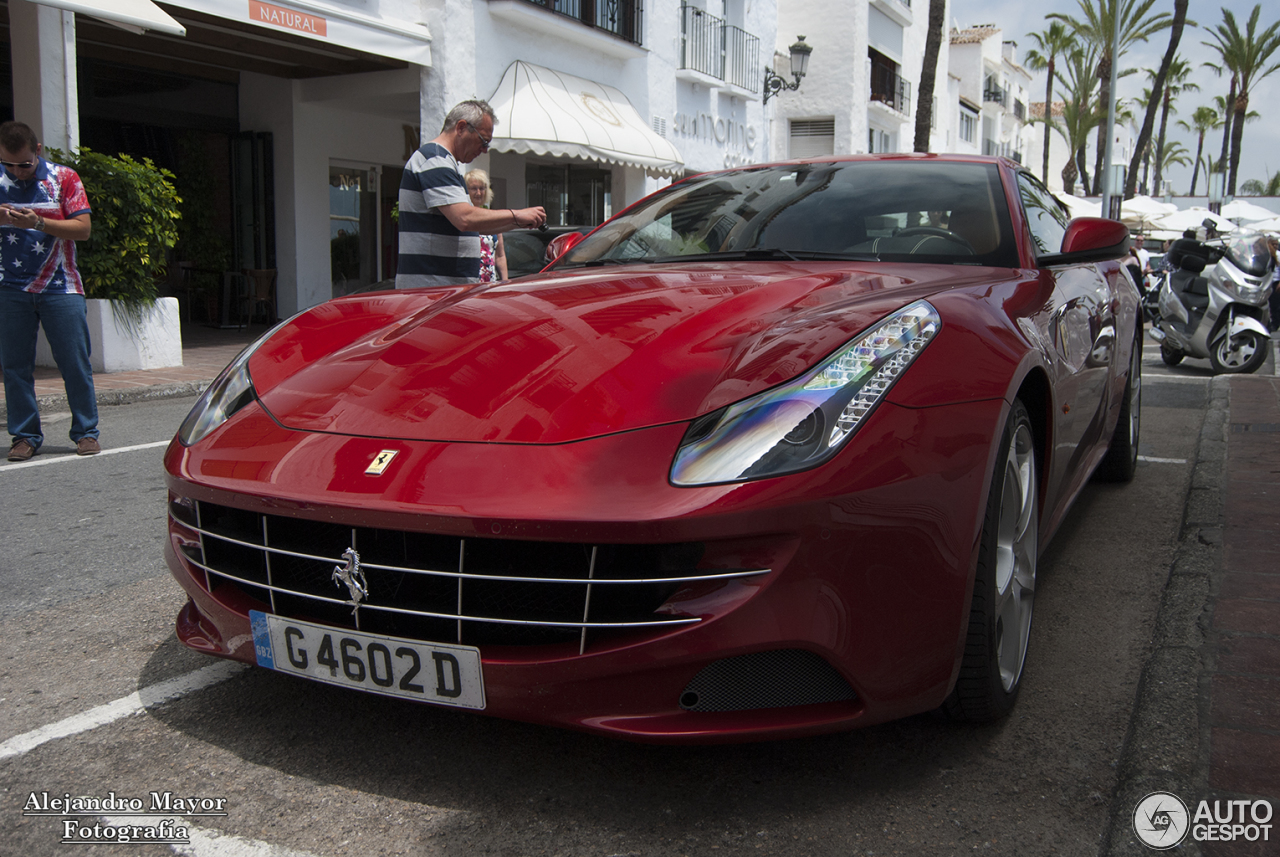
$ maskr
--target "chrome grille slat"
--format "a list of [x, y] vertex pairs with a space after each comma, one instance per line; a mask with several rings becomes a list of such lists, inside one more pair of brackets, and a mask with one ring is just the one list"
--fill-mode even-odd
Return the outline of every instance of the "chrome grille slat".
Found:
[[[459, 616], [453, 613], [440, 613], [407, 609], [367, 602], [362, 602], [359, 609], [387, 612], [438, 619], [470, 621], [519, 626], [545, 626], [572, 629], [596, 629], [658, 627], [697, 623], [703, 620], [696, 617], [678, 617], [646, 621], [601, 623], [517, 620], [473, 615]], [[301, 593], [279, 587], [269, 586], [205, 566], [193, 560], [187, 559], [194, 565], [221, 578], [262, 589], [270, 589], [278, 592], [345, 607], [350, 605], [345, 599]]]
[[[361, 561], [362, 568], [400, 573], [452, 578], [462, 578], [475, 580], [557, 584], [600, 585], [622, 584], [637, 585], [679, 582], [699, 582], [751, 577], [770, 573], [771, 569], [735, 569], [716, 574], [639, 578], [626, 578], [606, 579], [529, 577], [508, 575], [474, 574], [437, 569], [425, 569], [388, 565]], [[266, 553], [288, 556], [317, 562], [341, 565], [343, 561], [341, 557], [326, 557], [290, 551], [236, 539], [216, 533], [184, 525], [205, 535], [236, 545], [262, 551]]]
[[[770, 574], [771, 568], [726, 566], [704, 561], [707, 546], [700, 542], [645, 544], [595, 544], [393, 530], [245, 510], [198, 501], [194, 514], [174, 518], [193, 535], [182, 552], [211, 592], [221, 585], [238, 590], [275, 614], [404, 638], [469, 645], [531, 645], [577, 643], [580, 653], [586, 652], [588, 634], [677, 628], [701, 623], [701, 617], [664, 606], [688, 585], [721, 586]], [[708, 590], [694, 589], [679, 597], [688, 598]]]

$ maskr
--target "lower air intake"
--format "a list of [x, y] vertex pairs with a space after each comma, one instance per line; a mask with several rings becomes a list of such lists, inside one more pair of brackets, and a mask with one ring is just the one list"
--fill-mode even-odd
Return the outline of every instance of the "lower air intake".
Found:
[[726, 658], [709, 665], [698, 673], [681, 694], [678, 704], [686, 710], [701, 712], [723, 712], [787, 707], [856, 699], [855, 692], [838, 672], [819, 655], [803, 650], [774, 650]]

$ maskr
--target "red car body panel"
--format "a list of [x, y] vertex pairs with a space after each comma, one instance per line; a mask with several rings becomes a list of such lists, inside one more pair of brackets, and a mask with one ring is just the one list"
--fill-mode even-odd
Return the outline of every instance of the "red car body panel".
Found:
[[[335, 300], [293, 318], [255, 351], [248, 364], [257, 398], [191, 447], [174, 440], [164, 458], [171, 499], [310, 521], [482, 539], [609, 544], [702, 543], [701, 568], [768, 568], [760, 577], [684, 585], [658, 612], [699, 619], [695, 624], [614, 634], [588, 645], [482, 646], [486, 714], [643, 740], [707, 742], [811, 734], [890, 720], [936, 707], [948, 696], [960, 667], [985, 506], [1006, 414], [1021, 390], [1042, 436], [1041, 525], [1044, 546], [1103, 454], [1116, 425], [1137, 318], [1137, 299], [1116, 262], [1037, 270], [1012, 180], [1005, 181], [1022, 268], [843, 262], [743, 262], [550, 272], [504, 285], [375, 294]], [[940, 331], [835, 457], [815, 469], [739, 483], [676, 488], [667, 473], [692, 419], [795, 378], [890, 312], [925, 297], [943, 319]], [[707, 665], [732, 656], [779, 649], [813, 652], [833, 666], [857, 695], [845, 701], [747, 711], [689, 712], [678, 703], [683, 689]], [[191, 600], [177, 621], [181, 641], [208, 654], [256, 662], [248, 613], [266, 604], [211, 577], [190, 557], [201, 536], [180, 516], [171, 514], [166, 559]], [[386, 450], [396, 455], [384, 474], [370, 477], [366, 466]]]

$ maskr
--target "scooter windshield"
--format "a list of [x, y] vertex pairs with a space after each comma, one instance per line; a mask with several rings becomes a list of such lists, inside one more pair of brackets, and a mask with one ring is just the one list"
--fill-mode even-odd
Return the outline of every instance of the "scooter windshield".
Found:
[[1231, 237], [1226, 244], [1227, 255], [1232, 263], [1247, 275], [1259, 277], [1270, 271], [1273, 263], [1265, 236], [1258, 233], [1243, 233]]

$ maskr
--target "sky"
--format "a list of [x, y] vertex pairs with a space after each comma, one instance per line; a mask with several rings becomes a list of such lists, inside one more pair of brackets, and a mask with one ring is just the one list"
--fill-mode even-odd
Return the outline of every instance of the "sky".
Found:
[[[1222, 8], [1232, 11], [1242, 32], [1255, 5], [1262, 5], [1258, 30], [1264, 29], [1280, 17], [1280, 4], [1271, 0], [1190, 0], [1187, 17], [1201, 26], [1185, 28], [1179, 44], [1179, 55], [1190, 61], [1195, 69], [1191, 79], [1200, 86], [1200, 91], [1182, 94], [1174, 103], [1168, 126], [1168, 137], [1181, 142], [1194, 158], [1197, 136], [1176, 126], [1177, 118], [1189, 122], [1197, 106], [1213, 106], [1212, 96], [1227, 96], [1230, 78], [1220, 77], [1201, 64], [1218, 60], [1218, 54], [1201, 43], [1211, 40], [1205, 28], [1222, 23]], [[1044, 15], [1061, 12], [1080, 19], [1081, 0], [951, 0], [951, 25], [963, 28], [992, 22], [1003, 30], [1003, 39], [1016, 41], [1019, 62], [1036, 43], [1026, 34], [1043, 31], [1050, 23]], [[1252, 179], [1265, 180], [1268, 175], [1280, 171], [1280, 70], [1251, 87], [1250, 109], [1262, 115], [1245, 126], [1238, 182]], [[1123, 56], [1122, 67], [1158, 70], [1169, 40], [1167, 30], [1134, 47]], [[1119, 81], [1119, 97], [1132, 98], [1151, 85], [1144, 70]], [[1188, 193], [1193, 168], [1174, 167], [1166, 177], [1172, 181], [1175, 195]], [[1044, 72], [1034, 73], [1029, 99], [1041, 102], [1045, 89]], [[1221, 130], [1207, 134], [1204, 148], [1216, 157], [1221, 147]], [[1174, 0], [1157, 0], [1150, 11], [1174, 13]], [[1205, 194], [1203, 170], [1196, 193]], [[1272, 64], [1280, 62], [1280, 50], [1270, 58]], [[1061, 164], [1051, 164], [1050, 170], [1061, 170]]]

